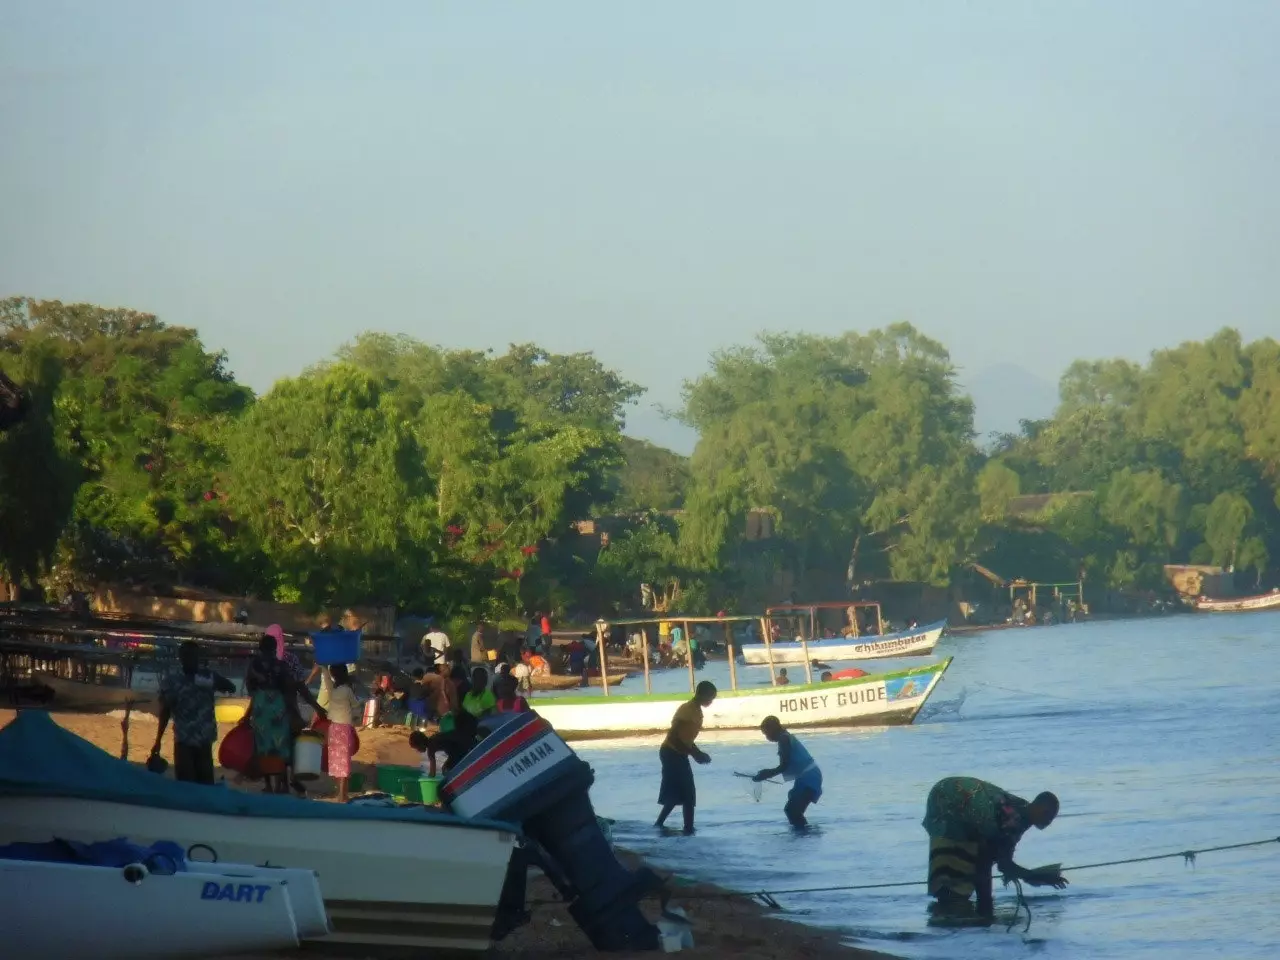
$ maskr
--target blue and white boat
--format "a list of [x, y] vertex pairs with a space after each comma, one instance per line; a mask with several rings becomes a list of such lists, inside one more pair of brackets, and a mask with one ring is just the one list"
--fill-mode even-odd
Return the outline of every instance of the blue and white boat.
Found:
[[[839, 637], [807, 640], [807, 653], [810, 662], [830, 663], [907, 656], [920, 656], [932, 654], [947, 625], [946, 619], [895, 633], [860, 637]], [[748, 666], [767, 666], [771, 663], [778, 664], [805, 663], [806, 645], [792, 639], [769, 643], [753, 643], [740, 645], [740, 659]]]

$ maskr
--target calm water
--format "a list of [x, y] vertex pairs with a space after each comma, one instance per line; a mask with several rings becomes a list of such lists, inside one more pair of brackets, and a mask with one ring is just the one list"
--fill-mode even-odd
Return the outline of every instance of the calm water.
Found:
[[[698, 769], [698, 836], [656, 837], [657, 741], [583, 744], [577, 750], [598, 772], [593, 797], [598, 813], [618, 819], [614, 838], [670, 870], [740, 889], [773, 890], [924, 879], [928, 843], [920, 825], [927, 789], [943, 775], [981, 776], [1027, 798], [1046, 788], [1059, 793], [1063, 813], [1047, 831], [1030, 831], [1018, 848], [1022, 865], [1086, 863], [1276, 837], [1280, 828], [1280, 614], [1224, 614], [1003, 631], [945, 639], [938, 650], [957, 659], [920, 719], [911, 727], [801, 735], [824, 770], [825, 795], [810, 812], [814, 833], [795, 837], [781, 817], [786, 788], [766, 785], [762, 803], [752, 801], [748, 783], [731, 775], [773, 764], [773, 748], [757, 735], [708, 735], [703, 744], [714, 763]], [[1280, 939], [1280, 843], [1248, 850], [1204, 855], [1192, 869], [1176, 859], [1072, 873], [1065, 892], [1030, 890], [1031, 931], [928, 929], [924, 888], [780, 897], [797, 920], [842, 928], [863, 945], [911, 958], [1216, 958], [1222, 960], [1276, 957]], [[1010, 915], [1014, 899], [997, 884], [997, 915]], [[713, 663], [699, 676], [727, 683], [727, 666]], [[739, 678], [762, 678], [766, 672], [743, 667]], [[655, 687], [679, 686], [680, 677], [667, 675]]]

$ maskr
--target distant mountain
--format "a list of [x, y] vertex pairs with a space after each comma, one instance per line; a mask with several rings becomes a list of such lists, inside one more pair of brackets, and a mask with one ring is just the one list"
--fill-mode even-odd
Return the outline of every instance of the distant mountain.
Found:
[[982, 369], [962, 378], [961, 384], [971, 396], [975, 405], [975, 427], [980, 445], [986, 445], [992, 433], [1018, 432], [1020, 419], [1032, 420], [1051, 417], [1057, 405], [1058, 397], [1056, 383], [1042, 378], [1015, 364], [999, 363]]

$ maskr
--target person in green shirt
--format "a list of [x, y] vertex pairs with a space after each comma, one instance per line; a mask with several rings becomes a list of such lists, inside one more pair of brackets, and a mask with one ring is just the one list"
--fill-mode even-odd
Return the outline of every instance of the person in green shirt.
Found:
[[929, 792], [923, 825], [930, 838], [928, 889], [937, 902], [931, 909], [935, 916], [970, 919], [975, 913], [969, 898], [976, 892], [978, 922], [990, 922], [993, 916], [992, 867], [997, 865], [1005, 877], [1038, 886], [1048, 885], [1062, 890], [1068, 883], [1060, 874], [1028, 870], [1013, 862], [1014, 849], [1025, 832], [1032, 827], [1043, 830], [1053, 822], [1059, 810], [1059, 799], [1051, 792], [1042, 792], [1030, 803], [990, 783], [971, 777], [951, 777], [938, 781]]
[[462, 708], [474, 717], [479, 719], [493, 712], [497, 702], [495, 694], [489, 688], [488, 673], [483, 667], [477, 667], [472, 670], [471, 687], [468, 693], [463, 697]]

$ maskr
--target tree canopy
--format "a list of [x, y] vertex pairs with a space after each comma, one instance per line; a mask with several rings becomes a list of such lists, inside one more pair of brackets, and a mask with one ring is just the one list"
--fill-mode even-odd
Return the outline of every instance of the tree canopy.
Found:
[[[974, 443], [972, 402], [960, 391], [948, 350], [907, 324], [834, 336], [771, 334], [713, 355], [707, 373], [686, 384], [680, 417], [701, 435], [690, 459], [625, 435], [625, 413], [641, 389], [587, 353], [557, 354], [528, 343], [504, 352], [441, 349], [403, 336], [363, 333], [326, 362], [279, 382], [260, 399], [234, 378], [222, 353], [206, 349], [196, 331], [123, 308], [12, 298], [0, 301], [0, 371], [5, 428], [0, 434], [0, 579], [49, 586], [128, 577], [157, 584], [184, 582], [319, 606], [376, 602], [448, 614], [637, 602], [642, 581], [666, 604], [699, 613], [775, 597], [782, 582], [844, 588], [883, 578], [947, 584], [974, 561], [1010, 576], [1076, 578], [1120, 590], [1160, 589], [1164, 563], [1216, 563], [1263, 583], [1280, 552], [1280, 342], [1244, 342], [1234, 330], [1153, 353], [1146, 364], [1119, 359], [1075, 361], [1061, 377], [1059, 409], [982, 451]], [[584, 551], [574, 523], [607, 516], [615, 535]]]

